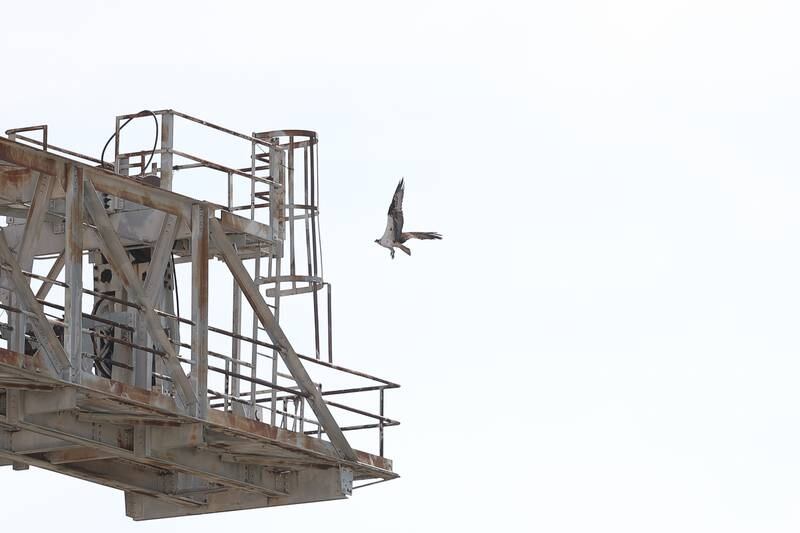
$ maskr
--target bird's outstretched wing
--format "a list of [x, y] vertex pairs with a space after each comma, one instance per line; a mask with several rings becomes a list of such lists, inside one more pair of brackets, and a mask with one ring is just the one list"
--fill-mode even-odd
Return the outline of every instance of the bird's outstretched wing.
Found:
[[387, 222], [385, 230], [383, 236], [380, 238], [385, 241], [392, 241], [394, 238], [394, 220], [390, 214], [387, 218]]
[[398, 184], [388, 211], [388, 218], [386, 230], [384, 236], [392, 238], [396, 242], [400, 241], [404, 221], [402, 209], [402, 205], [404, 193], [404, 177]]

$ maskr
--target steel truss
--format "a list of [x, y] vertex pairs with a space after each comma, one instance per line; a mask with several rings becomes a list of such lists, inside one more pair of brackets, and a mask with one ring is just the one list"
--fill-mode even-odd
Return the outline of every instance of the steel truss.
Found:
[[[0, 330], [8, 349], [0, 348], [0, 461], [20, 469], [31, 465], [124, 490], [127, 515], [138, 520], [346, 498], [356, 480], [388, 480], [397, 477], [383, 451], [384, 429], [399, 423], [384, 416], [384, 395], [395, 383], [332, 364], [330, 286], [322, 280], [317, 219], [315, 132], [277, 131], [247, 136], [171, 110], [159, 111], [161, 144], [157, 168], [145, 169], [145, 151], [120, 154], [120, 122], [135, 115], [117, 117], [114, 165], [48, 144], [46, 126], [8, 130], [10, 140], [0, 139], [0, 214], [10, 218], [7, 226], [0, 229], [0, 307], [8, 318]], [[229, 167], [173, 149], [174, 118], [182, 118], [251, 143], [250, 169]], [[279, 323], [280, 298], [305, 293], [313, 295], [315, 356], [298, 354]], [[228, 198], [225, 206], [172, 192], [173, 172], [202, 167], [227, 174]], [[231, 331], [209, 325], [209, 260], [222, 259], [230, 276], [234, 311]], [[172, 291], [166, 282], [176, 263], [191, 263], [191, 319], [172, 308]], [[85, 254], [103, 259], [120, 289], [113, 294], [83, 287]], [[326, 390], [306, 370], [308, 364], [325, 371], [370, 381], [369, 385]], [[87, 339], [115, 346], [109, 379], [93, 368], [98, 357], [86, 351]], [[353, 449], [344, 432], [375, 429], [380, 437], [378, 455]], [[378, 394], [379, 413], [327, 399], [358, 394]], [[319, 290], [328, 294], [327, 360], [322, 359]], [[235, 206], [234, 184], [236, 178], [250, 180], [249, 205]], [[230, 338], [230, 355], [209, 350], [209, 333]], [[243, 295], [253, 319], [253, 336], [242, 334]], [[342, 427], [330, 409], [366, 420]], [[109, 312], [86, 312], [87, 296], [108, 305]], [[302, 187], [295, 186], [296, 151], [303, 151]], [[35, 274], [35, 261], [53, 260], [46, 275]], [[107, 198], [137, 206], [126, 210], [108, 209]], [[223, 377], [222, 391], [209, 386], [209, 372]], [[147, 249], [146, 270], [134, 260], [140, 248]], [[295, 248], [295, 231], [307, 245], [302, 256]], [[180, 341], [180, 326], [191, 329], [190, 343]], [[44, 132], [41, 142], [20, 133], [36, 130]], [[135, 158], [139, 157], [138, 175], [129, 176]], [[251, 359], [246, 360], [242, 344], [252, 346]], [[270, 367], [258, 369], [259, 358], [269, 359]], [[298, 187], [304, 192], [302, 202], [294, 198]], [[53, 296], [55, 286], [64, 293], [61, 300]], [[306, 237], [294, 227], [302, 221]], [[249, 210], [249, 219], [236, 213]], [[259, 221], [259, 209], [268, 214]]]

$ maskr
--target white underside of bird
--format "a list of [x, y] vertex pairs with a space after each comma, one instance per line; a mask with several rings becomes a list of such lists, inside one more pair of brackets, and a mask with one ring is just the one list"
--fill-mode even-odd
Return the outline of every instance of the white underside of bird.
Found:
[[412, 251], [403, 244], [411, 239], [432, 240], [439, 240], [443, 237], [438, 233], [434, 232], [402, 232], [404, 221], [402, 209], [402, 204], [404, 193], [404, 178], [398, 184], [388, 211], [387, 224], [383, 236], [375, 241], [377, 244], [390, 250], [392, 259], [395, 255], [395, 248], [398, 248], [410, 256]]

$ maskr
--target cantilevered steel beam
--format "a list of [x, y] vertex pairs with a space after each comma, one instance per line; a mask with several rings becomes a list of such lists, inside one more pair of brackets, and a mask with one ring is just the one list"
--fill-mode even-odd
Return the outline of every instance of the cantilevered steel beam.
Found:
[[[196, 419], [182, 412], [175, 398], [86, 373], [79, 387], [83, 394], [89, 394], [89, 403], [100, 405], [109, 401], [141, 416], [141, 410], [162, 415], [167, 426], [146, 426], [149, 431], [156, 434], [151, 442], [164, 448], [209, 446], [223, 451], [227, 449], [266, 454], [298, 453], [329, 465], [344, 464], [352, 468], [363, 479], [375, 477], [386, 479], [395, 478], [391, 460], [356, 450], [357, 462], [342, 461], [331, 443], [314, 437], [281, 429], [261, 422], [210, 408], [208, 419], [202, 424], [196, 423]], [[57, 378], [45, 362], [42, 353], [32, 358], [0, 348], [0, 373], [37, 383], [43, 387], [60, 388], [69, 384]], [[130, 452], [130, 435], [116, 432], [114, 428], [121, 428], [120, 423], [128, 424], [123, 415], [117, 416], [113, 424], [100, 419], [102, 414], [89, 415], [97, 420], [81, 420], [86, 413], [79, 413], [76, 420], [88, 425], [86, 436], [93, 435], [92, 440], [119, 447], [123, 441]], [[33, 413], [52, 413], [72, 409], [68, 394], [48, 402], [43, 401], [51, 392], [20, 391], [25, 397], [21, 399], [19, 412], [24, 422]], [[96, 447], [85, 442], [72, 442], [65, 444]], [[64, 448], [65, 443], [42, 450]], [[91, 423], [110, 424], [101, 428]], [[32, 395], [39, 397], [32, 402]], [[66, 389], [75, 391], [79, 388]]]
[[107, 453], [126, 460], [144, 463], [156, 467], [180, 471], [224, 485], [269, 496], [286, 496], [287, 492], [283, 488], [285, 477], [261, 465], [250, 465], [227, 463], [220, 460], [218, 454], [193, 448], [182, 442], [172, 443], [185, 445], [172, 447], [163, 436], [180, 432], [182, 428], [145, 426], [141, 442], [137, 442], [136, 434], [124, 426], [110, 423], [81, 421], [78, 415], [73, 413], [58, 413], [26, 416], [24, 420], [19, 422], [17, 427]]
[[202, 503], [187, 497], [180, 496], [167, 492], [168, 483], [171, 477], [178, 474], [165, 474], [155, 471], [149, 472], [138, 466], [117, 464], [109, 461], [89, 461], [76, 464], [65, 464], [55, 463], [32, 456], [20, 457], [0, 448], [0, 457], [16, 460], [20, 459], [27, 464], [87, 481], [101, 484], [122, 490], [157, 498], [155, 501], [161, 501], [168, 502], [180, 508], [189, 507], [201, 507]]
[[217, 248], [222, 254], [223, 258], [273, 343], [278, 347], [278, 351], [292, 376], [303, 391], [317, 417], [340, 456], [347, 460], [356, 461], [356, 455], [328, 408], [318, 390], [300, 361], [290, 342], [276, 320], [237, 254], [217, 218], [209, 218], [210, 234]]
[[[126, 251], [114, 229], [99, 199], [95, 188], [90, 180], [84, 180], [84, 206], [94, 222], [104, 253], [135, 303], [139, 306], [150, 334], [154, 341], [165, 354], [164, 360], [171, 378], [173, 379], [181, 401], [189, 412], [197, 414], [198, 398], [178, 360], [178, 356], [164, 331], [158, 318], [146, 297], [144, 289], [133, 268]], [[206, 391], [202, 391], [204, 398]]]
[[265, 497], [257, 493], [234, 490], [219, 491], [207, 493], [204, 507], [194, 508], [173, 505], [157, 499], [146, 493], [127, 492], [125, 498], [127, 515], [135, 520], [143, 520], [236, 510], [280, 506], [284, 505], [342, 499], [346, 498], [352, 491], [352, 473], [345, 469], [329, 468], [327, 469], [304, 469], [287, 475], [286, 483], [289, 494], [281, 497]]

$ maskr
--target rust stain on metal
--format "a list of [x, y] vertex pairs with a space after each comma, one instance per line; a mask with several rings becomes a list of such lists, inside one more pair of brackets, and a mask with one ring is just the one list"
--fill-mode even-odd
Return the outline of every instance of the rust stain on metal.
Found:
[[0, 170], [0, 177], [6, 184], [18, 187], [27, 184], [31, 177], [31, 171], [26, 168], [17, 169]]

